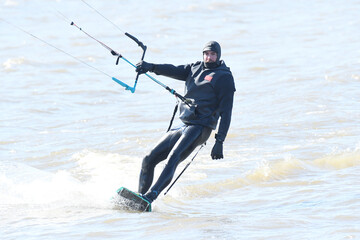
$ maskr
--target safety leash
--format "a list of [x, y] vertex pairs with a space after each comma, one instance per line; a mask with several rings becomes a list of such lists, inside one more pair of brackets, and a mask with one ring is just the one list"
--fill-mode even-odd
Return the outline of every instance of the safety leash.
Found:
[[191, 160], [185, 167], [182, 171], [177, 177], [167, 190], [164, 194], [165, 195], [167, 194], [172, 187], [177, 181], [180, 177], [185, 171], [193, 161], [197, 155], [204, 146], [205, 144], [206, 146], [206, 142], [203, 144], [202, 144], [196, 153]]

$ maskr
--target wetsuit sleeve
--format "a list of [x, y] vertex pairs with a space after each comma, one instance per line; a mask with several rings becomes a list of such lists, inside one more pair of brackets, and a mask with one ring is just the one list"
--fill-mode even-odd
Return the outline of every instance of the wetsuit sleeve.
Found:
[[185, 81], [191, 71], [191, 65], [181, 65], [177, 66], [170, 64], [154, 64], [154, 67], [153, 72], [158, 75], [161, 75], [176, 79]]
[[215, 138], [222, 143], [225, 139], [229, 128], [231, 120], [233, 103], [234, 95], [235, 90], [236, 92], [233, 76], [229, 74], [216, 83], [217, 94], [220, 102], [219, 105], [220, 122], [219, 126], [218, 131]]

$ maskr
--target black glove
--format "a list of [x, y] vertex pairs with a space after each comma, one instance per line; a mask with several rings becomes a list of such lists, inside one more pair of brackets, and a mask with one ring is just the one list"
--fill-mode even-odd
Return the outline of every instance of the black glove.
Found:
[[146, 61], [140, 61], [140, 62], [136, 64], [136, 72], [140, 73], [138, 74], [143, 74], [149, 71], [153, 71], [155, 66], [154, 64], [145, 62]]
[[215, 143], [215, 144], [212, 149], [211, 154], [212, 159], [214, 160], [218, 159], [222, 159], [223, 157], [223, 142], [217, 140]]

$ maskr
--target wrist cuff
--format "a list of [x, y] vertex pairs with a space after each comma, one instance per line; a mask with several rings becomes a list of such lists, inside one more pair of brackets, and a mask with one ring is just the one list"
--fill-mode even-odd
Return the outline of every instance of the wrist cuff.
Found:
[[223, 135], [215, 134], [215, 138], [217, 142], [218, 141], [222, 143], [224, 142], [225, 138], [226, 137], [221, 136]]

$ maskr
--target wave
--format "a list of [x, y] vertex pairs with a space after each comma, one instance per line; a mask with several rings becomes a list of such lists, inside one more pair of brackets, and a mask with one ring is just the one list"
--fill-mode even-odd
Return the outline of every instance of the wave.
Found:
[[[174, 194], [174, 198], [185, 197], [189, 198], [209, 196], [215, 195], [221, 192], [234, 190], [250, 186], [262, 188], [263, 187], [287, 186], [291, 187], [300, 186], [307, 186], [317, 182], [324, 177], [325, 172], [349, 169], [348, 173], [351, 178], [353, 172], [350, 168], [360, 166], [360, 151], [356, 148], [355, 150], [329, 154], [329, 155], [321, 158], [308, 161], [299, 160], [292, 157], [275, 161], [260, 160], [254, 168], [246, 171], [238, 170], [238, 175], [230, 177], [223, 176], [223, 178], [212, 180], [210, 179], [214, 177], [208, 177], [204, 180], [199, 179], [199, 183], [197, 184], [186, 185], [178, 192]], [[230, 164], [227, 168], [231, 168]]]
[[360, 164], [360, 149], [356, 149], [358, 150], [339, 153], [335, 153], [325, 157], [314, 160], [313, 164], [318, 167], [321, 168], [330, 169], [334, 169], [338, 170], [352, 167], [359, 166]]
[[21, 65], [28, 63], [28, 61], [23, 57], [19, 57], [15, 58], [11, 58], [6, 60], [2, 65], [3, 65], [3, 69], [5, 72], [9, 72], [16, 71], [16, 66]]
[[121, 186], [134, 187], [134, 183], [137, 182], [137, 175], [139, 167], [134, 168], [134, 158], [129, 156], [85, 150], [72, 156], [71, 161], [76, 165], [68, 169], [59, 170], [55, 173], [33, 167], [26, 164], [6, 161], [0, 162], [0, 198], [2, 202], [2, 208], [15, 205], [22, 206], [36, 206], [43, 205], [57, 207], [81, 207], [110, 208], [112, 207], [110, 199], [116, 194], [116, 190]]
[[[84, 150], [73, 155], [69, 161], [73, 162], [70, 167], [66, 165], [68, 169], [59, 170], [55, 173], [40, 169], [24, 164], [5, 161], [0, 163], [0, 197], [2, 201], [2, 207], [17, 205], [44, 205], [60, 207], [91, 207], [108, 209], [113, 207], [110, 199], [116, 194], [116, 190], [122, 186], [136, 191], [141, 163], [141, 159], [128, 155], [90, 150]], [[243, 164], [239, 164], [237, 160], [208, 162], [206, 158], [201, 158], [187, 172], [163, 200], [165, 202], [183, 199], [190, 199], [215, 196], [220, 193], [245, 188], [251, 186], [256, 188], [283, 186], [295, 187], [314, 183], [314, 179], [319, 179], [326, 171], [335, 171], [358, 166], [360, 165], [360, 150], [355, 150], [333, 154], [317, 159], [309, 161], [304, 161], [290, 157], [275, 161], [260, 160], [253, 168], [246, 171]], [[247, 167], [248, 162], [243, 160]], [[178, 170], [182, 170], [181, 165]]]

